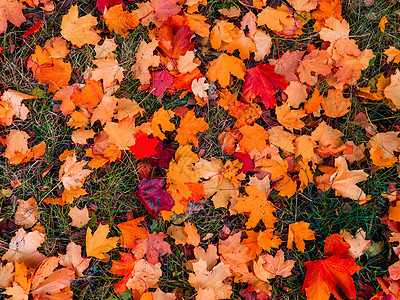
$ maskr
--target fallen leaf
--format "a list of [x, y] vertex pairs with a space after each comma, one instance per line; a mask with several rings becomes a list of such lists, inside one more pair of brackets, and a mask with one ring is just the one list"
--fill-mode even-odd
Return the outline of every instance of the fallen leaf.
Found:
[[19, 28], [22, 23], [26, 22], [26, 18], [25, 18], [23, 13], [22, 10], [26, 8], [23, 4], [17, 1], [13, 0], [2, 0], [0, 3], [0, 34], [6, 32], [7, 28], [7, 21], [8, 21]]
[[91, 256], [96, 258], [103, 259], [107, 257], [104, 254], [117, 247], [117, 244], [119, 240], [119, 237], [106, 238], [109, 232], [109, 225], [105, 225], [99, 224], [97, 230], [92, 235], [92, 231], [89, 227], [87, 230], [86, 237], [86, 250], [87, 256]]
[[66, 254], [61, 256], [60, 264], [65, 267], [69, 268], [74, 271], [77, 276], [79, 277], [83, 277], [83, 273], [89, 266], [90, 260], [92, 259], [88, 258], [83, 258], [81, 255], [81, 246], [78, 245], [73, 242], [70, 242], [67, 246], [67, 250]]
[[181, 145], [179, 146], [184, 146], [189, 144], [193, 144], [198, 147], [197, 133], [205, 131], [209, 128], [209, 125], [205, 122], [203, 118], [196, 118], [195, 115], [194, 110], [190, 110], [181, 120], [180, 125], [177, 130], [177, 134], [175, 140]]
[[353, 280], [350, 276], [356, 273], [362, 269], [352, 259], [342, 259], [336, 256], [333, 256], [323, 260], [309, 261], [303, 263], [307, 269], [302, 291], [306, 294], [308, 300], [329, 300], [331, 294], [333, 294], [336, 299], [342, 299], [338, 292], [338, 288], [343, 292], [345, 296], [351, 299], [356, 299], [356, 291]]
[[224, 88], [230, 84], [230, 75], [233, 75], [240, 79], [244, 79], [246, 73], [246, 69], [243, 61], [238, 58], [229, 55], [224, 53], [217, 58], [210, 62], [210, 65], [206, 75], [209, 80], [215, 82], [218, 80], [220, 86]]
[[70, 225], [78, 228], [82, 228], [83, 227], [89, 222], [90, 218], [89, 214], [89, 210], [85, 207], [83, 209], [79, 209], [77, 206], [73, 206], [75, 207], [70, 208], [69, 216], [71, 217], [72, 221], [70, 224]]
[[61, 167], [59, 173], [59, 179], [63, 184], [65, 189], [69, 190], [74, 189], [81, 188], [83, 185], [86, 178], [92, 171], [82, 168], [88, 163], [85, 161], [77, 162], [76, 156], [75, 154], [66, 158], [65, 163]]
[[358, 258], [364, 254], [369, 248], [371, 241], [365, 239], [366, 235], [366, 233], [362, 230], [358, 230], [356, 234], [354, 236], [349, 232], [346, 230], [341, 230], [341, 234], [343, 235], [345, 241], [351, 246], [349, 250], [350, 256], [354, 259]]
[[78, 17], [78, 5], [72, 5], [68, 13], [69, 14], [64, 15], [62, 20], [61, 27], [61, 35], [67, 40], [78, 47], [81, 47], [85, 44], [95, 45], [102, 39], [92, 28], [97, 25], [97, 21], [95, 17], [88, 15], [82, 17]]
[[264, 263], [262, 265], [265, 271], [269, 273], [270, 275], [266, 277], [269, 279], [275, 278], [273, 277], [277, 276], [281, 276], [285, 278], [291, 276], [292, 274], [292, 270], [294, 266], [295, 262], [294, 260], [285, 260], [284, 257], [284, 252], [280, 249], [279, 249], [274, 256], [267, 254], [263, 256]]
[[293, 249], [293, 243], [295, 244], [298, 250], [299, 251], [304, 252], [305, 250], [305, 240], [315, 240], [314, 234], [316, 233], [313, 230], [309, 229], [310, 224], [306, 222], [302, 221], [298, 222], [289, 224], [289, 231], [287, 243], [287, 248], [289, 249]]
[[242, 90], [242, 100], [247, 101], [254, 99], [259, 96], [267, 109], [270, 108], [274, 108], [276, 105], [276, 100], [275, 96], [274, 89], [279, 88], [284, 89], [287, 87], [287, 83], [285, 79], [282, 75], [276, 74], [274, 70], [275, 68], [274, 66], [267, 64], [260, 64], [255, 67], [247, 70], [247, 72], [244, 78], [244, 82]]
[[162, 233], [156, 233], [154, 232], [145, 237], [141, 239], [136, 242], [136, 246], [134, 252], [135, 258], [139, 260], [143, 258], [145, 255], [148, 262], [153, 265], [159, 263], [159, 257], [168, 253], [171, 253], [170, 245], [163, 240], [168, 236]]

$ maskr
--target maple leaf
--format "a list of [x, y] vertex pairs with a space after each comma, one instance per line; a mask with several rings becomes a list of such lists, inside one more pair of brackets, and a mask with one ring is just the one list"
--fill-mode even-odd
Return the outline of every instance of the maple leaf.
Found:
[[166, 91], [173, 86], [174, 81], [174, 77], [165, 69], [161, 70], [163, 71], [157, 71], [152, 73], [151, 75], [152, 81], [151, 79], [150, 92], [151, 93], [159, 98], [162, 98], [165, 92]]
[[292, 275], [291, 272], [294, 266], [295, 262], [294, 260], [285, 260], [284, 256], [284, 252], [280, 249], [279, 249], [274, 256], [267, 254], [263, 255], [259, 258], [259, 262], [261, 259], [263, 269], [266, 271], [263, 274], [263, 278], [270, 279], [274, 278], [276, 276], [281, 276], [285, 278]]
[[68, 156], [65, 162], [61, 167], [59, 173], [59, 180], [61, 180], [66, 190], [81, 188], [82, 187], [86, 178], [92, 171], [82, 168], [88, 163], [85, 161], [78, 162], [75, 154], [72, 156]]
[[83, 107], [87, 106], [89, 111], [93, 110], [103, 98], [104, 95], [102, 85], [99, 81], [91, 80], [85, 80], [86, 84], [83, 88], [75, 90], [71, 96], [71, 101], [77, 106]]
[[14, 116], [22, 120], [26, 120], [29, 110], [22, 102], [23, 100], [32, 99], [36, 97], [25, 94], [9, 89], [7, 89], [0, 98], [0, 103], [4, 102], [3, 106], [5, 110], [3, 113], [0, 113], [0, 125], [7, 126], [11, 125], [13, 121]]
[[330, 178], [330, 185], [333, 190], [335, 190], [335, 194], [355, 200], [361, 205], [370, 199], [365, 194], [356, 184], [367, 179], [369, 175], [361, 170], [349, 171], [345, 158], [341, 156], [335, 159], [335, 166], [339, 169]]
[[147, 134], [146, 134], [141, 131], [139, 131], [135, 136], [135, 145], [131, 146], [129, 146], [129, 150], [135, 155], [135, 159], [141, 159], [155, 155], [157, 153], [155, 149], [159, 143], [159, 140], [156, 138], [152, 138], [150, 139]]
[[170, 245], [163, 240], [168, 236], [162, 233], [156, 233], [154, 232], [143, 238], [137, 241], [134, 253], [136, 259], [142, 259], [146, 255], [147, 261], [153, 265], [159, 262], [159, 257], [168, 253], [171, 253]]
[[28, 147], [28, 142], [29, 136], [26, 132], [12, 129], [7, 136], [5, 140], [7, 147], [3, 155], [8, 159], [9, 163], [14, 164], [14, 165], [29, 161], [33, 157], [33, 153]]
[[15, 220], [17, 224], [21, 225], [26, 228], [34, 226], [37, 220], [38, 214], [39, 216], [37, 201], [33, 198], [31, 198], [25, 201], [23, 200], [18, 200], [18, 205], [17, 209], [15, 213]]
[[357, 232], [354, 236], [350, 234], [351, 233], [346, 230], [342, 230], [341, 233], [342, 234], [344, 239], [350, 246], [349, 253], [353, 259], [359, 258], [361, 256], [369, 249], [371, 242], [370, 240], [366, 240], [365, 237], [366, 237], [366, 233], [362, 230], [357, 231]]
[[123, 0], [96, 0], [96, 6], [101, 13], [105, 13], [103, 12], [108, 8], [118, 5], [120, 5], [124, 6]]
[[290, 107], [288, 103], [284, 103], [280, 106], [277, 106], [275, 110], [277, 117], [278, 122], [284, 126], [286, 128], [292, 132], [294, 128], [295, 129], [299, 130], [305, 126], [305, 124], [303, 121], [299, 120], [305, 116], [306, 116], [304, 109], [292, 110]]
[[160, 57], [153, 54], [154, 50], [158, 47], [159, 41], [155, 40], [147, 44], [145, 41], [142, 41], [136, 53], [136, 63], [132, 66], [133, 76], [134, 79], [139, 79], [142, 85], [146, 84], [150, 84], [151, 75], [148, 69], [150, 66], [157, 67], [160, 63]]
[[339, 234], [333, 234], [331, 235], [325, 239], [324, 251], [324, 255], [327, 256], [336, 256], [342, 259], [351, 259], [351, 257], [349, 254], [349, 250], [351, 246], [343, 239], [343, 235]]
[[122, 4], [118, 5], [115, 5], [108, 9], [104, 10], [104, 19], [106, 24], [110, 31], [118, 34], [125, 38], [128, 38], [128, 34], [127, 30], [134, 29], [139, 23], [138, 17], [135, 13], [131, 13], [123, 10]]
[[225, 87], [230, 84], [230, 75], [233, 75], [240, 79], [244, 79], [246, 73], [246, 69], [244, 64], [242, 60], [233, 56], [224, 53], [217, 58], [211, 61], [209, 68], [206, 75], [209, 80], [214, 82], [218, 81], [221, 87]]
[[308, 228], [310, 224], [306, 222], [302, 221], [298, 222], [289, 224], [289, 231], [287, 243], [287, 248], [289, 249], [293, 249], [293, 243], [296, 244], [298, 251], [304, 252], [305, 250], [305, 240], [315, 240], [314, 234], [316, 233], [312, 230]]
[[181, 56], [185, 55], [189, 50], [193, 50], [195, 43], [191, 41], [194, 32], [190, 28], [187, 19], [179, 15], [175, 15], [168, 18], [157, 32], [159, 39], [159, 47], [166, 56], [177, 59]]
[[358, 266], [352, 259], [342, 259], [336, 256], [333, 256], [323, 260], [309, 261], [303, 263], [307, 269], [302, 290], [306, 295], [308, 300], [329, 300], [332, 293], [336, 299], [344, 299], [338, 294], [337, 286], [344, 294], [344, 295], [350, 299], [356, 299], [356, 291], [353, 280], [350, 276], [364, 268]]
[[88, 267], [91, 259], [89, 258], [83, 258], [81, 255], [81, 246], [74, 243], [75, 242], [70, 242], [67, 246], [67, 250], [66, 254], [61, 256], [60, 264], [65, 267], [69, 268], [75, 272], [77, 276], [82, 277], [84, 272]]
[[168, 235], [175, 239], [175, 244], [189, 244], [198, 247], [199, 244], [201, 239], [197, 231], [197, 229], [193, 224], [189, 223], [186, 222], [184, 227], [171, 225], [168, 229]]
[[78, 5], [72, 5], [68, 13], [69, 14], [64, 15], [62, 20], [61, 27], [61, 34], [65, 39], [69, 41], [77, 47], [81, 47], [85, 44], [96, 45], [102, 38], [91, 28], [97, 25], [97, 21], [95, 17], [88, 15], [82, 17], [78, 17]]
[[242, 89], [242, 100], [247, 101], [254, 99], [259, 96], [267, 109], [270, 108], [274, 108], [276, 105], [276, 100], [274, 90], [274, 88], [278, 88], [285, 89], [288, 85], [284, 76], [275, 73], [273, 65], [265, 64], [260, 64], [255, 67], [247, 70], [246, 74], [244, 78], [244, 83]]
[[203, 118], [196, 118], [195, 115], [194, 110], [190, 110], [181, 120], [179, 128], [177, 130], [177, 134], [175, 140], [182, 146], [187, 145], [191, 143], [198, 147], [198, 141], [197, 136], [196, 138], [197, 133], [205, 131], [209, 128], [209, 125], [205, 122]]
[[6, 288], [11, 287], [15, 277], [14, 267], [13, 263], [9, 262], [2, 266], [0, 266], [0, 288]]
[[124, 78], [123, 72], [124, 70], [115, 59], [109, 58], [99, 59], [91, 61], [98, 67], [92, 71], [92, 75], [91, 79], [98, 81], [103, 80], [103, 85], [104, 89], [106, 89], [114, 86], [114, 82], [122, 82]]
[[92, 235], [92, 231], [89, 227], [87, 230], [86, 237], [86, 250], [87, 256], [90, 256], [102, 259], [106, 258], [105, 253], [117, 247], [117, 244], [119, 240], [119, 237], [106, 238], [109, 232], [109, 225], [105, 225], [99, 224], [97, 230]]
[[175, 116], [174, 112], [170, 110], [166, 110], [162, 107], [157, 111], [153, 114], [153, 118], [151, 122], [151, 127], [153, 132], [153, 136], [158, 137], [162, 140], [166, 139], [166, 138], [165, 134], [161, 131], [171, 131], [175, 130], [175, 125], [169, 121], [169, 120]]
[[384, 93], [385, 97], [392, 101], [392, 103], [397, 106], [395, 107], [400, 107], [400, 99], [399, 95], [400, 85], [400, 71], [397, 69], [395, 74], [391, 75], [390, 80], [391, 78], [391, 82], [389, 86], [388, 86], [384, 89]]
[[120, 252], [121, 256], [121, 259], [117, 261], [113, 261], [112, 267], [109, 271], [109, 272], [118, 276], [124, 276], [124, 278], [120, 281], [114, 285], [115, 292], [119, 294], [121, 294], [127, 290], [126, 284], [129, 279], [130, 279], [132, 271], [133, 270], [135, 265], [135, 261], [136, 261], [132, 253], [128, 252], [129, 253], [124, 253]]
[[267, 145], [266, 141], [268, 140], [268, 132], [261, 126], [257, 124], [255, 124], [251, 126], [250, 125], [246, 125], [240, 128], [239, 130], [242, 134], [242, 138], [239, 143], [241, 150], [248, 152], [256, 148], [257, 149], [258, 149], [261, 153]]
[[199, 299], [227, 299], [231, 297], [232, 291], [232, 287], [229, 285], [222, 282], [231, 275], [229, 267], [223, 262], [221, 262], [210, 270], [207, 269], [207, 263], [204, 259], [200, 259], [196, 262], [192, 263], [194, 274], [189, 274], [189, 284], [195, 288], [199, 292], [198, 299], [202, 293], [203, 297]]
[[38, 252], [37, 249], [45, 240], [44, 234], [43, 234], [36, 230], [28, 233], [22, 228], [20, 228], [15, 235], [11, 240], [8, 247], [9, 250], [3, 255], [2, 259], [11, 262], [16, 262], [20, 263], [24, 262], [25, 265], [29, 267], [35, 268], [46, 259], [46, 256]]
[[266, 230], [259, 232], [259, 234], [257, 238], [257, 242], [260, 247], [268, 252], [270, 252], [272, 247], [273, 248], [278, 248], [283, 241], [277, 236], [275, 236], [273, 232], [274, 230], [271, 228], [267, 228]]
[[217, 22], [211, 31], [210, 36], [210, 43], [212, 47], [218, 50], [221, 48], [222, 42], [229, 43], [233, 41], [232, 34], [231, 36], [231, 31], [235, 29], [235, 25], [227, 21], [223, 20]]
[[141, 222], [145, 221], [145, 217], [140, 217], [135, 219], [124, 222], [117, 225], [121, 232], [121, 246], [126, 247], [131, 249], [135, 249], [136, 245], [136, 239], [141, 239], [146, 237], [149, 235], [147, 230], [144, 228], [138, 226], [142, 223]]
[[157, 286], [158, 281], [162, 274], [161, 267], [160, 269], [161, 264], [157, 263], [153, 265], [148, 262], [144, 259], [142, 259], [136, 262], [131, 274], [131, 279], [130, 277], [125, 286], [130, 289], [135, 290], [142, 294], [148, 289]]
[[238, 49], [240, 54], [240, 58], [243, 60], [245, 59], [249, 59], [250, 55], [250, 53], [256, 51], [257, 49], [255, 44], [251, 38], [247, 37], [243, 31], [237, 28], [236, 28], [230, 32], [231, 38], [232, 36], [232, 40], [226, 47], [226, 49], [228, 53], [232, 53], [237, 49]]
[[163, 188], [165, 180], [161, 178], [147, 179], [149, 178], [143, 178], [138, 187], [138, 197], [140, 201], [145, 207], [148, 212], [158, 219], [160, 211], [164, 210], [169, 211], [174, 206], [174, 201], [171, 197]]
[[318, 82], [318, 75], [326, 76], [331, 72], [331, 68], [327, 62], [331, 55], [326, 51], [318, 50], [313, 50], [303, 58], [300, 62], [297, 69], [299, 76], [301, 82], [306, 83], [313, 86]]
[[153, 7], [155, 14], [160, 21], [166, 21], [170, 16], [175, 15], [179, 13], [182, 7], [181, 6], [176, 4], [179, 0], [151, 0], [151, 6]]
[[267, 7], [261, 11], [258, 15], [258, 19], [257, 22], [258, 26], [266, 25], [266, 26], [272, 30], [279, 31], [283, 30], [285, 25], [288, 26], [293, 26], [293, 22], [290, 17], [291, 15], [288, 13], [284, 11], [279, 10], [269, 7]]
[[275, 66], [275, 71], [277, 74], [284, 75], [287, 81], [298, 81], [298, 79], [295, 73], [305, 52], [306, 51], [300, 51], [296, 50], [298, 51], [287, 51], [278, 59], [270, 59], [268, 60], [270, 64]]
[[1, 0], [0, 3], [0, 34], [6, 32], [7, 26], [7, 21], [18, 27], [23, 23], [27, 21], [23, 14], [22, 10], [26, 8], [23, 4], [15, 0]]
[[276, 222], [276, 218], [273, 214], [276, 210], [275, 206], [271, 202], [267, 200], [265, 193], [261, 191], [256, 187], [252, 186], [246, 186], [245, 189], [248, 196], [239, 197], [237, 202], [233, 208], [240, 213], [249, 213], [249, 218], [245, 225], [247, 229], [254, 228], [257, 224], [261, 219], [266, 227], [267, 228], [274, 228], [274, 223]]
[[90, 220], [89, 211], [86, 207], [80, 210], [77, 206], [73, 206], [75, 207], [70, 208], [69, 216], [71, 217], [72, 221], [70, 224], [70, 225], [75, 227], [80, 228], [84, 227], [89, 221]]
[[190, 14], [184, 13], [184, 15], [188, 22], [189, 28], [197, 34], [203, 37], [208, 37], [210, 33], [209, 32], [209, 28], [211, 27], [207, 22], [206, 24], [207, 19], [206, 17], [200, 14]]
[[228, 237], [225, 241], [220, 239], [218, 247], [218, 250], [220, 254], [221, 261], [228, 265], [233, 272], [239, 274], [243, 274], [248, 272], [248, 266], [250, 262], [254, 259], [256, 255], [246, 246], [240, 243], [242, 232], [238, 232]]

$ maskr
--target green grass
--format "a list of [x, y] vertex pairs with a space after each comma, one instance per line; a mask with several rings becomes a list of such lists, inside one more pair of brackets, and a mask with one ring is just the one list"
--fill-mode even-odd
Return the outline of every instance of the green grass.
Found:
[[[296, 260], [293, 276], [271, 280], [273, 295], [279, 295], [279, 299], [306, 299], [301, 289], [305, 274], [304, 261], [323, 259], [323, 239], [345, 228], [353, 234], [361, 227], [367, 234], [367, 238], [377, 242], [385, 242], [382, 251], [374, 257], [364, 256], [356, 262], [365, 268], [354, 276], [356, 286], [371, 285], [376, 292], [379, 287], [376, 278], [386, 275], [388, 266], [396, 261], [387, 238], [388, 228], [378, 220], [388, 211], [388, 201], [382, 195], [388, 188], [390, 183], [399, 182], [396, 167], [371, 171], [372, 164], [367, 155], [367, 160], [351, 165], [350, 169], [364, 169], [370, 176], [366, 181], [359, 185], [372, 199], [362, 206], [351, 200], [336, 196], [332, 190], [322, 193], [314, 187], [310, 187], [288, 199], [279, 196], [274, 191], [269, 198], [277, 207], [277, 218], [282, 221], [277, 223], [276, 234], [286, 239], [288, 232], [288, 224], [302, 220], [311, 223], [311, 228], [317, 232], [317, 240], [308, 242], [305, 253], [297, 251], [285, 251], [286, 258]], [[68, 119], [55, 109], [51, 94], [44, 93], [41, 98], [24, 101], [30, 112], [27, 121], [16, 119], [11, 127], [0, 127], [0, 137], [5, 137], [11, 129], [21, 129], [31, 134], [30, 144], [34, 145], [42, 141], [47, 142], [46, 154], [39, 160], [16, 166], [9, 165], [4, 157], [0, 158], [0, 188], [12, 188], [12, 197], [0, 197], [1, 218], [11, 222], [17, 206], [17, 200], [32, 197], [40, 201], [47, 197], [58, 197], [62, 191], [58, 173], [61, 164], [57, 157], [66, 149], [76, 149], [79, 159], [84, 159], [85, 146], [73, 146], [70, 136], [72, 131], [66, 124]], [[369, 8], [361, 1], [343, 1], [343, 17], [350, 22], [351, 34], [361, 49], [371, 48], [375, 55], [374, 63], [365, 71], [356, 85], [345, 90], [352, 101], [350, 112], [342, 118], [326, 120], [332, 126], [344, 133], [343, 140], [353, 140], [358, 146], [370, 140], [366, 132], [352, 121], [359, 111], [366, 113], [373, 124], [377, 125], [380, 132], [394, 130], [396, 125], [400, 125], [400, 112], [392, 110], [388, 103], [368, 101], [357, 97], [357, 88], [367, 86], [374, 77], [381, 74], [389, 77], [399, 66], [395, 64], [386, 64], [386, 56], [382, 53], [390, 45], [400, 47], [400, 35], [398, 31], [400, 24], [398, 16], [400, 7], [397, 1], [375, 0]], [[92, 218], [87, 227], [95, 229], [99, 223], [110, 224], [113, 235], [120, 234], [116, 225], [127, 220], [127, 214], [131, 214], [134, 218], [148, 214], [136, 197], [138, 182], [136, 161], [130, 153], [124, 153], [122, 160], [94, 171], [84, 184], [88, 194], [74, 202], [81, 208], [85, 206], [90, 209]], [[47, 39], [58, 36], [62, 17], [70, 7], [66, 4], [57, 2], [54, 13], [46, 13], [45, 26], [37, 33], [22, 40], [21, 35], [34, 23], [30, 20], [19, 28], [9, 25], [6, 33], [0, 35], [0, 46], [5, 50], [0, 58], [0, 87], [2, 91], [12, 89], [29, 94], [35, 88], [45, 92], [47, 86], [37, 83], [32, 74], [26, 67], [26, 61], [37, 45], [43, 46]], [[112, 34], [116, 38], [118, 58], [127, 75], [116, 96], [134, 99], [146, 111], [140, 120], [145, 122], [163, 105], [168, 109], [184, 106], [191, 100], [189, 94], [181, 99], [176, 94], [164, 97], [161, 101], [146, 91], [138, 92], [139, 82], [130, 76], [130, 70], [135, 61], [135, 52], [142, 39], [148, 41], [148, 30], [140, 25], [135, 30], [131, 31], [127, 40]], [[69, 225], [68, 206], [49, 205], [40, 203], [40, 224], [46, 228], [46, 240], [41, 249], [48, 256], [65, 253], [67, 244], [72, 240], [81, 245], [85, 244], [86, 227], [80, 230]], [[113, 287], [121, 278], [108, 272], [112, 261], [120, 258], [117, 250], [110, 251], [111, 261], [105, 263], [94, 258], [84, 276], [71, 284], [76, 299], [130, 299], [129, 292], [122, 296], [114, 295]], [[162, 276], [158, 284], [162, 290], [168, 292], [176, 291], [183, 299], [193, 299], [196, 291], [188, 283], [189, 271], [184, 265], [192, 258], [190, 246], [187, 250], [181, 245], [175, 245], [173, 239], [168, 238], [172, 252], [162, 258]], [[187, 219], [194, 223], [201, 236], [211, 232], [214, 236], [203, 244], [218, 244], [220, 230], [226, 225], [232, 231], [244, 230], [246, 219], [243, 215], [230, 215], [228, 209], [216, 209], [207, 201], [203, 201], [198, 205], [202, 208]], [[213, 103], [202, 108], [195, 107], [196, 115], [205, 119], [211, 128], [199, 136], [199, 148], [204, 150], [203, 158], [232, 159], [223, 153], [218, 144], [218, 136], [223, 130], [232, 126], [235, 120], [220, 107]], [[312, 20], [305, 28], [305, 34], [292, 40], [275, 36], [271, 53], [268, 58], [276, 58], [287, 50], [305, 50], [308, 45], [319, 41], [319, 37], [311, 29]], [[94, 52], [88, 45], [72, 50], [68, 57], [73, 67], [74, 76], [69, 83], [82, 82], [83, 72], [93, 66]], [[217, 9], [235, 6], [246, 11], [239, 1], [209, 0], [207, 7], [201, 7], [200, 11], [212, 21], [222, 18]], [[151, 231], [165, 232], [170, 224], [159, 222], [150, 216], [145, 219]], [[79, 1], [80, 12], [98, 14], [93, 1]], [[244, 298], [245, 284], [235, 283], [232, 299]], [[15, 233], [15, 229], [5, 231], [0, 239], [1, 246], [5, 248]], [[383, 15], [389, 19], [384, 33], [379, 30], [378, 24]], [[232, 91], [241, 89], [239, 80], [231, 87]], [[21, 184], [13, 189], [9, 183], [17, 179]], [[52, 168], [45, 177], [39, 175], [48, 168]], [[104, 23], [100, 21], [98, 29], [106, 30]], [[136, 4], [129, 2], [127, 6], [132, 9]], [[266, 126], [261, 118], [257, 123]], [[1, 247], [0, 256], [5, 251]], [[45, 15], [40, 11], [39, 16]]]

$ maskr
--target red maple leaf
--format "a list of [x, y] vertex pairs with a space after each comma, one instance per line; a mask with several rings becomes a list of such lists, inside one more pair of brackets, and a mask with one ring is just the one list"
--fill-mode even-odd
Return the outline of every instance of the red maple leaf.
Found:
[[275, 66], [267, 64], [260, 64], [255, 67], [247, 70], [247, 72], [244, 78], [244, 82], [242, 90], [242, 100], [248, 102], [258, 97], [259, 96], [267, 109], [270, 108], [274, 108], [276, 105], [276, 100], [274, 90], [274, 88], [278, 88], [285, 89], [288, 85], [286, 80], [284, 76], [275, 73]]
[[181, 6], [176, 4], [179, 0], [151, 0], [151, 5], [154, 9], [155, 14], [160, 21], [164, 21], [169, 17], [173, 15], [175, 15], [179, 13], [182, 7]]
[[135, 145], [131, 146], [129, 146], [129, 150], [135, 155], [135, 159], [141, 159], [149, 157], [154, 155], [157, 153], [156, 148], [159, 142], [160, 141], [156, 138], [152, 138], [150, 139], [147, 134], [141, 131], [139, 131], [135, 136], [136, 142], [135, 140]]
[[190, 28], [187, 19], [179, 15], [175, 15], [167, 19], [157, 32], [159, 39], [159, 47], [163, 52], [163, 53], [172, 58], [178, 58], [181, 56], [185, 55], [188, 50], [193, 50], [195, 42], [190, 41], [194, 33]]
[[343, 236], [340, 234], [332, 234], [332, 235], [325, 239], [324, 254], [326, 256], [336, 256], [343, 259], [351, 259], [351, 257], [348, 251], [351, 247], [348, 243], [344, 241]]
[[159, 98], [161, 98], [164, 94], [167, 89], [172, 87], [174, 81], [174, 77], [166, 70], [165, 69], [161, 71], [152, 72], [152, 80], [150, 88], [150, 92]]
[[[105, 9], [107, 9], [114, 6], [119, 5], [123, 5], [121, 6], [125, 7], [125, 5], [123, 2], [123, 0], [97, 0], [96, 6], [101, 13], [104, 13]], [[133, 0], [129, 0], [127, 1], [131, 1]]]
[[304, 264], [307, 269], [302, 290], [306, 295], [308, 300], [330, 300], [330, 294], [334, 295], [336, 299], [343, 300], [343, 298], [339, 295], [338, 288], [342, 291], [345, 296], [350, 299], [356, 299], [356, 294], [357, 294], [353, 280], [350, 276], [362, 269], [362, 267], [358, 266], [353, 259], [343, 259], [337, 256], [333, 256], [326, 259], [306, 262]]
[[134, 258], [133, 254], [129, 252], [127, 253], [120, 252], [121, 256], [121, 259], [117, 261], [113, 261], [112, 267], [109, 271], [109, 272], [118, 276], [124, 276], [124, 278], [120, 281], [114, 285], [115, 292], [119, 294], [121, 294], [127, 290], [126, 283], [129, 279], [131, 277], [131, 273], [134, 267], [136, 259]]
[[140, 201], [145, 207], [148, 212], [154, 216], [157, 220], [160, 219], [158, 215], [160, 211], [165, 210], [170, 210], [174, 205], [174, 201], [170, 195], [166, 192], [164, 188], [165, 180], [161, 178], [157, 178], [153, 179], [143, 178], [141, 182], [138, 187], [138, 197]]

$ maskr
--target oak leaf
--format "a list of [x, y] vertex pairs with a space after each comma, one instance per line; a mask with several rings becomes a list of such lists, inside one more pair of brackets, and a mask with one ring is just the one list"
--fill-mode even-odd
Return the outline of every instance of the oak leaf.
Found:
[[313, 230], [309, 229], [309, 223], [302, 221], [298, 222], [289, 224], [289, 231], [287, 243], [287, 248], [289, 249], [293, 249], [293, 243], [295, 244], [298, 250], [299, 251], [304, 252], [305, 250], [305, 240], [315, 240], [314, 234], [316, 233]]
[[244, 79], [246, 73], [246, 69], [244, 64], [242, 60], [233, 56], [224, 53], [217, 58], [211, 61], [209, 68], [206, 75], [209, 80], [214, 82], [218, 81], [221, 87], [225, 87], [230, 84], [230, 75], [233, 75], [240, 79]]
[[281, 75], [275, 73], [275, 68], [273, 65], [265, 64], [260, 64], [255, 67], [247, 70], [247, 72], [244, 78], [244, 82], [242, 90], [242, 100], [249, 102], [253, 99], [260, 97], [266, 108], [274, 108], [276, 105], [276, 100], [274, 90], [275, 88], [279, 88], [284, 89], [288, 86], [285, 78]]
[[306, 295], [308, 300], [329, 300], [332, 293], [336, 299], [344, 299], [339, 295], [338, 288], [344, 293], [344, 295], [350, 299], [356, 299], [356, 289], [353, 280], [350, 276], [362, 269], [352, 259], [342, 259], [336, 256], [333, 256], [323, 260], [309, 261], [303, 263], [307, 269], [302, 290]]
[[89, 227], [87, 230], [86, 237], [86, 250], [87, 256], [91, 256], [101, 259], [107, 258], [104, 254], [117, 247], [117, 244], [119, 240], [119, 237], [106, 238], [109, 232], [109, 225], [105, 225], [99, 224], [97, 230], [92, 235], [92, 231]]
[[95, 45], [102, 39], [92, 28], [97, 25], [97, 21], [95, 17], [88, 15], [82, 17], [78, 17], [78, 5], [72, 5], [68, 13], [69, 14], [64, 15], [62, 20], [61, 27], [61, 34], [65, 39], [69, 41], [77, 47], [81, 47], [85, 44]]
[[245, 225], [247, 229], [253, 228], [262, 220], [266, 228], [274, 228], [274, 224], [277, 219], [273, 214], [276, 210], [275, 206], [271, 202], [267, 200], [265, 193], [261, 191], [256, 187], [252, 186], [246, 186], [245, 189], [248, 196], [239, 197], [236, 204], [233, 208], [240, 213], [245, 213], [249, 214], [249, 218]]

